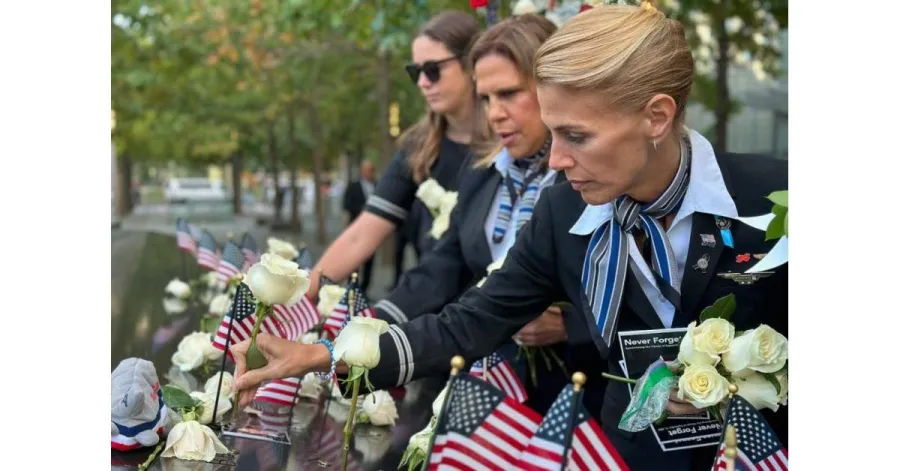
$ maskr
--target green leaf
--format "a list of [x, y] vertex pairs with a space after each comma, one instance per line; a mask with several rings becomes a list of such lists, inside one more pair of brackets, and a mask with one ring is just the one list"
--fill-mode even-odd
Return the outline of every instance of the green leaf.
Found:
[[772, 209], [772, 213], [776, 216], [783, 216], [787, 214], [788, 212], [788, 208], [783, 206], [778, 205], [774, 205]]
[[781, 394], [781, 386], [779, 381], [774, 373], [759, 373], [774, 386], [776, 390], [776, 394]]
[[785, 214], [784, 219], [784, 236], [788, 236], [788, 214]]
[[703, 310], [700, 315], [701, 322], [713, 318], [719, 318], [728, 320], [734, 312], [736, 308], [736, 297], [732, 294], [728, 294], [714, 302], [714, 304], [704, 309]]
[[776, 205], [782, 206], [786, 208], [788, 207], [788, 190], [780, 190], [782, 191], [777, 191], [770, 194], [767, 198], [771, 201]]
[[200, 401], [190, 396], [189, 394], [178, 387], [173, 385], [166, 385], [162, 387], [163, 399], [165, 403], [169, 408], [176, 409], [190, 409], [200, 404]]
[[776, 215], [767, 227], [765, 240], [776, 240], [780, 238], [785, 235], [784, 229], [786, 214], [780, 215], [776, 214]]

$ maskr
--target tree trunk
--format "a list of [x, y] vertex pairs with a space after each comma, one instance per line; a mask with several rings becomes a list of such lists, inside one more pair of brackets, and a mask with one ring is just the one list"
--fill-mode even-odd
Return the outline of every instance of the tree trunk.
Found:
[[[390, 99], [390, 55], [386, 51], [378, 56], [378, 81], [377, 86], [379, 109], [379, 135], [381, 155], [381, 168], [387, 168], [394, 151], [394, 143], [390, 133], [389, 117]], [[382, 245], [380, 259], [382, 264], [386, 266], [393, 266], [395, 262], [395, 256], [396, 234], [391, 234]]]
[[268, 124], [268, 142], [270, 157], [270, 170], [272, 177], [275, 192], [274, 201], [274, 218], [273, 225], [279, 224], [282, 220], [283, 192], [279, 185], [278, 164], [277, 141], [275, 133], [275, 124], [274, 120]]
[[288, 162], [290, 162], [290, 173], [289, 171], [291, 200], [290, 209], [290, 231], [297, 233], [302, 232], [302, 228], [299, 215], [299, 191], [296, 183], [297, 175], [296, 167], [299, 160], [298, 150], [295, 133], [295, 110], [290, 109], [287, 116], [288, 122]]
[[726, 152], [727, 146], [727, 132], [730, 110], [730, 94], [728, 81], [730, 40], [725, 25], [727, 16], [728, 0], [721, 0], [719, 13], [716, 17], [717, 25], [716, 25], [718, 48], [718, 55], [716, 61], [716, 84], [715, 137], [714, 149], [716, 153]]
[[132, 160], [126, 155], [123, 154], [118, 157], [117, 168], [116, 203], [116, 215], [121, 218], [131, 213], [133, 204], [131, 184], [132, 176]]
[[324, 198], [325, 196], [322, 191], [323, 184], [322, 177], [324, 170], [324, 149], [322, 139], [322, 131], [315, 103], [308, 103], [307, 107], [310, 129], [312, 137], [312, 149], [313, 171], [316, 219], [317, 230], [316, 231], [316, 237], [317, 243], [324, 246], [327, 242], [327, 237]]
[[242, 173], [242, 158], [239, 153], [235, 153], [232, 157], [231, 161], [232, 173], [232, 195], [233, 211], [236, 216], [242, 214], [242, 181], [241, 177]]

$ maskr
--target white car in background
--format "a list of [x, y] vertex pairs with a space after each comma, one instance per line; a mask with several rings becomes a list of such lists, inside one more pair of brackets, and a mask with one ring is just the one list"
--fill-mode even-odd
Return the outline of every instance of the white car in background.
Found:
[[205, 202], [221, 202], [227, 199], [226, 193], [221, 183], [212, 181], [204, 178], [170, 178], [164, 189], [165, 200], [170, 203]]

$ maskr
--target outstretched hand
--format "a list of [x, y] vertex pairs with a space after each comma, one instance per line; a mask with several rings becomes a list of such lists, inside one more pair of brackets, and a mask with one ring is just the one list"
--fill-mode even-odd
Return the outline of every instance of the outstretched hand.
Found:
[[231, 349], [236, 365], [233, 385], [235, 390], [240, 391], [240, 407], [244, 407], [252, 401], [259, 386], [265, 381], [301, 375], [305, 374], [310, 366], [304, 359], [310, 356], [308, 352], [304, 355], [303, 349], [314, 348], [309, 345], [304, 345], [261, 332], [257, 336], [256, 343], [257, 347], [267, 361], [267, 365], [261, 368], [249, 371], [246, 370], [246, 358], [250, 343], [249, 339], [235, 345]]

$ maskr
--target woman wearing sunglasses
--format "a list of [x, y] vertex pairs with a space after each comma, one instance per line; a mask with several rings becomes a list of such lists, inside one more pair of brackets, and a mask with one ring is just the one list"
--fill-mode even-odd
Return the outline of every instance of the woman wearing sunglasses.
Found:
[[[772, 209], [765, 196], [787, 187], [787, 162], [769, 157], [715, 153], [709, 141], [683, 124], [694, 72], [693, 59], [681, 25], [645, 2], [642, 6], [602, 5], [573, 17], [536, 52], [534, 70], [542, 119], [553, 135], [549, 167], [565, 174], [568, 181], [548, 188], [536, 204], [533, 218], [521, 231], [501, 268], [491, 274], [480, 288], [472, 288], [437, 314], [425, 314], [407, 323], [391, 325], [379, 341], [380, 363], [367, 374], [374, 388], [385, 388], [444, 371], [454, 355], [463, 355], [468, 363], [493, 351], [559, 299], [568, 299], [575, 308], [563, 316], [576, 316], [588, 325], [594, 345], [612, 373], [622, 375], [618, 332], [685, 327], [697, 321], [703, 308], [732, 293], [737, 304], [730, 319], [738, 332], [766, 325], [787, 337], [787, 264], [774, 269], [764, 277], [744, 286], [722, 273], [744, 273], [750, 266], [748, 254], [768, 253], [775, 241], [765, 241], [765, 233], [740, 223], [736, 217], [765, 214]], [[617, 427], [630, 398], [628, 386], [612, 381], [598, 398], [589, 375], [584, 397], [585, 408], [599, 421], [608, 440], [632, 470], [710, 470], [718, 448], [714, 445], [664, 451], [650, 429], [631, 434]], [[293, 376], [332, 368], [328, 347], [299, 345], [267, 335], [259, 345], [273, 367], [244, 374], [243, 355], [236, 352], [236, 389], [252, 388], [267, 378]], [[672, 395], [665, 409], [670, 417], [661, 426], [676, 426], [699, 410]], [[787, 410], [783, 406], [775, 413], [763, 412], [782, 444], [787, 447]], [[235, 352], [247, 351], [249, 341], [235, 346]]]
[[[423, 220], [414, 222], [430, 228], [430, 212], [415, 198], [418, 185], [432, 177], [447, 191], [457, 191], [459, 174], [469, 160], [469, 144], [487, 131], [475, 132], [478, 123], [471, 74], [465, 67], [468, 52], [479, 31], [479, 24], [475, 18], [462, 12], [446, 12], [438, 15], [422, 26], [412, 44], [412, 63], [405, 68], [427, 102], [428, 110], [425, 116], [400, 137], [400, 150], [390, 163], [368, 199], [363, 212], [327, 249], [312, 271], [309, 295], [317, 299], [320, 273], [335, 281], [345, 280], [348, 276], [374, 254], [378, 247], [414, 213]], [[418, 253], [426, 253], [430, 247], [425, 229], [423, 240], [415, 241]]]

